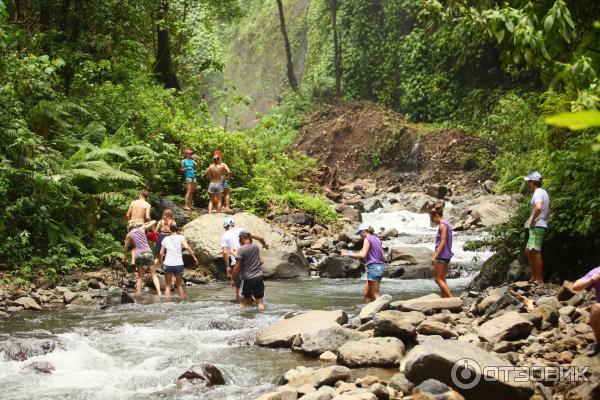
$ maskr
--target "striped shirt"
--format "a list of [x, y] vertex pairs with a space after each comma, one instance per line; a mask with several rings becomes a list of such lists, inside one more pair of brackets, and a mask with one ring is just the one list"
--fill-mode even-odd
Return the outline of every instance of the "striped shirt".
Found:
[[144, 229], [136, 228], [129, 232], [127, 236], [130, 237], [133, 242], [134, 246], [136, 250], [137, 254], [143, 254], [141, 253], [152, 252], [151, 251]]

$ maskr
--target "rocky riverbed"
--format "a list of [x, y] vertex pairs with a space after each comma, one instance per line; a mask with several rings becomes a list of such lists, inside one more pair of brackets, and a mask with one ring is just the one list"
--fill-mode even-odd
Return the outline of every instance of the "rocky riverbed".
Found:
[[[512, 284], [488, 289], [482, 292], [465, 292], [458, 298], [443, 299], [434, 294], [408, 300], [395, 301], [391, 296], [385, 296], [361, 309], [357, 316], [349, 316], [341, 310], [309, 312], [282, 320], [257, 332], [256, 343], [260, 346], [283, 347], [320, 360], [322, 366], [293, 368], [284, 374], [280, 387], [259, 397], [259, 400], [291, 399], [317, 400], [457, 399], [591, 399], [600, 397], [600, 357], [586, 357], [585, 348], [595, 340], [588, 322], [588, 307], [593, 301], [590, 293], [574, 293], [569, 282], [562, 285], [531, 286], [528, 282], [517, 282]], [[396, 368], [397, 373], [390, 377], [371, 375], [356, 377], [351, 374], [353, 369], [365, 367]], [[518, 371], [528, 374], [524, 380]], [[500, 371], [506, 371], [506, 375], [498, 375]]]

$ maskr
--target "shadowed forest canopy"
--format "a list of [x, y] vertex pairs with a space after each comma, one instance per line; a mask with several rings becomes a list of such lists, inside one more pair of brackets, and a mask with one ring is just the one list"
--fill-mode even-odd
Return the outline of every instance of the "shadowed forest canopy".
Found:
[[[105, 265], [118, 253], [125, 226], [123, 216], [128, 203], [142, 187], [179, 201], [183, 192], [178, 166], [183, 149], [189, 146], [199, 154], [199, 166], [207, 166], [212, 152], [220, 148], [233, 171], [234, 204], [256, 213], [273, 215], [295, 209], [312, 212], [323, 224], [337, 219], [334, 210], [308, 179], [316, 170], [315, 160], [286, 150], [309, 113], [324, 103], [367, 100], [403, 114], [410, 122], [460, 129], [473, 136], [490, 139], [499, 147], [494, 159], [479, 162], [493, 170], [499, 192], [523, 191], [522, 175], [539, 169], [553, 202], [548, 258], [557, 261], [548, 273], [571, 274], [600, 261], [598, 234], [600, 230], [600, 138], [597, 126], [600, 103], [600, 3], [594, 0], [489, 1], [449, 0], [348, 0], [326, 1], [292, 0], [151, 0], [129, 1], [99, 0], [0, 0], [0, 236], [0, 268], [24, 279], [40, 273], [52, 278], [73, 268], [93, 268]], [[525, 203], [511, 222], [496, 234], [491, 243], [509, 263], [523, 250]], [[205, 190], [197, 191], [197, 203], [206, 203]]]

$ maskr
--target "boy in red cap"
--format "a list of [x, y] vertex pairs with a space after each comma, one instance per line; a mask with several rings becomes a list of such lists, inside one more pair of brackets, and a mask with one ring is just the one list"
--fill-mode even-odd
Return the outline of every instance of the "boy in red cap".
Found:
[[197, 165], [195, 161], [192, 158], [192, 152], [188, 147], [184, 153], [185, 157], [181, 163], [181, 170], [183, 173], [186, 189], [184, 209], [189, 211], [193, 209], [192, 205], [193, 199], [193, 193], [195, 189], [196, 184], [195, 169]]

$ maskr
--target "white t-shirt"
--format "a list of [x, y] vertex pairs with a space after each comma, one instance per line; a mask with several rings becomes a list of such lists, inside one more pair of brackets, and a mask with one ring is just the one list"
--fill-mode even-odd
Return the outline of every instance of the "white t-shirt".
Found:
[[548, 217], [550, 210], [550, 201], [548, 193], [544, 189], [540, 188], [536, 188], [533, 194], [531, 201], [532, 213], [530, 217], [530, 221], [533, 216], [533, 211], [535, 208], [535, 204], [542, 201], [542, 209], [534, 226], [539, 227], [548, 228]]
[[228, 248], [230, 252], [231, 265], [235, 264], [235, 257], [231, 253], [232, 250], [236, 250], [240, 248], [239, 237], [240, 232], [244, 229], [240, 228], [232, 227], [227, 230], [222, 236], [221, 241], [221, 245], [222, 249]]
[[166, 250], [164, 261], [164, 265], [169, 266], [177, 266], [184, 265], [182, 254], [182, 245], [186, 238], [182, 235], [176, 234], [178, 235], [170, 235], [163, 239], [161, 246]]

